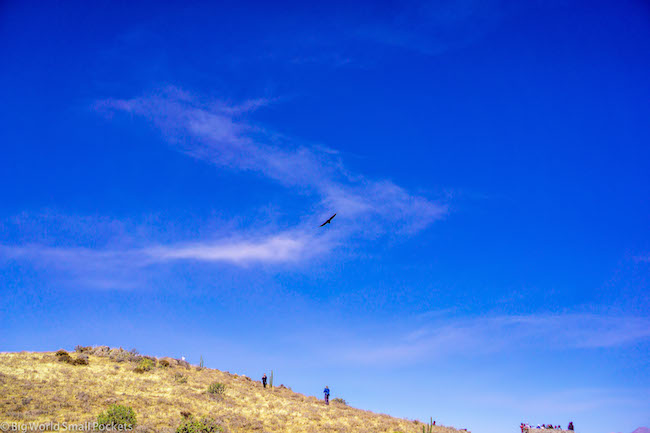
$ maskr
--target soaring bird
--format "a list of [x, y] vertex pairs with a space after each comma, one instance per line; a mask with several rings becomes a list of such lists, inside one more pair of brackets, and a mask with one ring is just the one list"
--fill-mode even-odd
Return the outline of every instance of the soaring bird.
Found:
[[331, 223], [332, 219], [336, 216], [336, 213], [333, 215], [327, 220], [322, 224], [319, 226], [322, 227], [327, 224]]

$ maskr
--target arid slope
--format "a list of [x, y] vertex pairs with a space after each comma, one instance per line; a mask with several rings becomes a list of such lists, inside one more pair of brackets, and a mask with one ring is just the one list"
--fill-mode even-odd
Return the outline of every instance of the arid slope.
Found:
[[[371, 433], [392, 432], [414, 433], [422, 431], [422, 423], [356, 409], [337, 402], [327, 406], [320, 400], [297, 393], [283, 387], [264, 389], [261, 384], [246, 377], [211, 369], [183, 365], [172, 360], [169, 367], [161, 366], [160, 360], [156, 360], [156, 368], [140, 373], [134, 371], [138, 359], [116, 361], [121, 358], [88, 354], [89, 365], [72, 365], [58, 361], [54, 353], [21, 352], [17, 353], [0, 353], [0, 421], [50, 423], [81, 423], [95, 421], [98, 414], [114, 403], [132, 406], [137, 415], [137, 432], [174, 432], [183, 418], [182, 411], [198, 417], [209, 416], [218, 421], [226, 432], [311, 432]], [[225, 384], [226, 390], [223, 396], [216, 398], [205, 391], [213, 381]], [[452, 433], [458, 430], [437, 425], [432, 431], [439, 433]]]

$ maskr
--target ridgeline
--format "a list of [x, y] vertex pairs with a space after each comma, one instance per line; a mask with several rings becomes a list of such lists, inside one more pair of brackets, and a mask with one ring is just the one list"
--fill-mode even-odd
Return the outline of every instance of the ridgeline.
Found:
[[42, 424], [59, 425], [91, 425], [97, 422], [99, 416], [130, 408], [135, 416], [134, 432], [198, 432], [315, 433], [322, 432], [345, 433], [419, 433], [423, 431], [435, 433], [457, 433], [457, 429], [441, 426], [430, 426], [417, 421], [402, 419], [350, 407], [342, 401], [332, 401], [329, 406], [315, 397], [297, 393], [282, 385], [264, 389], [261, 383], [244, 376], [188, 364], [181, 360], [143, 356], [131, 351], [101, 347], [78, 347], [76, 352], [42, 352], [0, 353], [0, 422], [25, 426]]

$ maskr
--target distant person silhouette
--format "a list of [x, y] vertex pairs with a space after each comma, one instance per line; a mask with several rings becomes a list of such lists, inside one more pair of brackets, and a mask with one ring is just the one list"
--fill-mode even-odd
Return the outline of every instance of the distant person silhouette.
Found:
[[324, 396], [325, 402], [328, 406], [329, 405], [329, 401], [330, 391], [328, 386], [327, 385], [324, 389]]
[[267, 378], [266, 374], [263, 374], [262, 381], [263, 387], [266, 388], [267, 382]]
[[570, 422], [568, 426], [568, 430], [570, 431], [574, 431], [574, 427], [573, 422]]

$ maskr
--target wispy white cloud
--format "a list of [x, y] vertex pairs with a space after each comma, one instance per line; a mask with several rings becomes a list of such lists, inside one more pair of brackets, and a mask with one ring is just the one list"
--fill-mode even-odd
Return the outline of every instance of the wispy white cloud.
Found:
[[238, 264], [257, 262], [277, 263], [286, 262], [294, 262], [313, 254], [320, 248], [316, 246], [320, 243], [322, 249], [325, 245], [308, 236], [294, 233], [292, 234], [284, 234], [253, 240], [228, 241], [213, 243], [206, 242], [168, 246], [150, 247], [140, 252], [144, 257], [157, 262], [175, 260], [191, 260], [213, 262], [228, 262]]
[[[203, 103], [181, 90], [171, 87], [156, 94], [127, 100], [107, 100], [96, 103], [99, 110], [122, 111], [139, 115], [148, 119], [161, 130], [170, 143], [184, 153], [220, 166], [236, 170], [256, 172], [302, 194], [312, 194], [319, 198], [319, 208], [323, 215], [331, 210], [339, 213], [338, 220], [346, 222], [347, 230], [361, 229], [369, 219], [390, 224], [391, 232], [410, 233], [417, 232], [445, 215], [448, 209], [445, 205], [411, 193], [389, 180], [371, 180], [362, 175], [347, 170], [336, 152], [300, 145], [286, 138], [275, 135], [247, 120], [245, 114], [254, 108], [258, 108], [266, 104], [268, 100], [247, 101], [237, 106], [231, 106], [221, 101]], [[387, 224], [376, 224], [376, 228]]]
[[[375, 237], [387, 233], [408, 235], [423, 229], [446, 214], [446, 206], [409, 192], [388, 180], [372, 180], [346, 170], [336, 150], [298, 145], [247, 120], [251, 112], [275, 101], [268, 99], [257, 99], [231, 105], [224, 101], [202, 101], [185, 91], [171, 87], [152, 95], [126, 100], [107, 100], [96, 103], [95, 108], [106, 113], [125, 112], [146, 118], [159, 128], [169, 143], [181, 152], [223, 168], [260, 174], [302, 195], [314, 197], [315, 204], [305, 211], [299, 224], [290, 229], [273, 229], [274, 224], [263, 232], [239, 227], [224, 233], [187, 241], [177, 239], [165, 242], [132, 233], [121, 233], [128, 241], [105, 239], [104, 246], [95, 247], [93, 240], [79, 247], [72, 242], [44, 239], [13, 246], [0, 244], [0, 260], [17, 260], [28, 261], [88, 285], [101, 287], [137, 285], [145, 268], [163, 263], [186, 261], [229, 264], [241, 266], [252, 264], [288, 264], [303, 263], [316, 255], [325, 253], [343, 240], [355, 236]], [[322, 219], [334, 212], [338, 214], [336, 220], [337, 230], [315, 230]]]
[[[535, 392], [527, 392], [525, 396], [511, 392], [500, 392], [496, 390], [482, 392], [475, 390], [464, 397], [468, 404], [493, 408], [497, 410], [506, 410], [528, 414], [528, 416], [539, 414], [540, 418], [545, 414], [551, 413], [557, 415], [575, 416], [575, 415], [601, 409], [612, 410], [613, 408], [642, 409], [647, 408], [647, 398], [650, 396], [648, 392], [635, 389], [617, 388], [577, 388], [573, 389], [561, 389], [553, 391], [536, 390]], [[534, 418], [527, 421], [536, 424]]]
[[270, 237], [252, 240], [186, 243], [161, 246], [153, 246], [137, 249], [123, 249], [101, 250], [77, 247], [52, 247], [40, 245], [12, 246], [0, 245], [0, 258], [9, 259], [20, 259], [24, 258], [44, 261], [53, 264], [58, 263], [62, 265], [66, 263], [72, 264], [80, 262], [90, 264], [110, 266], [114, 264], [137, 266], [145, 266], [160, 262], [176, 260], [191, 260], [211, 262], [220, 262], [243, 263], [259, 261], [268, 262], [281, 262], [294, 261], [306, 254], [305, 248], [309, 245], [309, 240], [305, 237], [286, 235], [277, 235]]
[[326, 236], [317, 238], [299, 231], [292, 231], [273, 235], [263, 235], [240, 237], [188, 243], [153, 244], [141, 247], [116, 247], [97, 249], [82, 247], [65, 247], [47, 246], [39, 244], [15, 245], [0, 245], [0, 264], [10, 261], [27, 262], [48, 270], [76, 285], [92, 288], [133, 288], [142, 283], [147, 274], [147, 269], [163, 264], [174, 262], [191, 261], [209, 263], [221, 263], [243, 266], [254, 264], [284, 264], [288, 265], [305, 260], [332, 247], [331, 241]]
[[438, 319], [431, 324], [414, 327], [401, 333], [382, 332], [375, 336], [346, 335], [347, 344], [338, 343], [336, 358], [361, 364], [377, 364], [410, 363], [454, 355], [481, 356], [514, 348], [518, 350], [537, 350], [541, 347], [547, 350], [582, 349], [598, 349], [615, 347], [633, 343], [650, 338], [650, 319], [636, 316], [585, 314], [536, 314], [528, 315], [502, 316], [471, 318]]
[[37, 244], [18, 245], [0, 245], [0, 265], [10, 262], [28, 263], [37, 269], [47, 271], [50, 277], [56, 280], [62, 279], [79, 287], [87, 287], [97, 289], [128, 289], [137, 288], [143, 280], [140, 271], [148, 265], [137, 251], [123, 250], [100, 250], [82, 247], [56, 247]]

